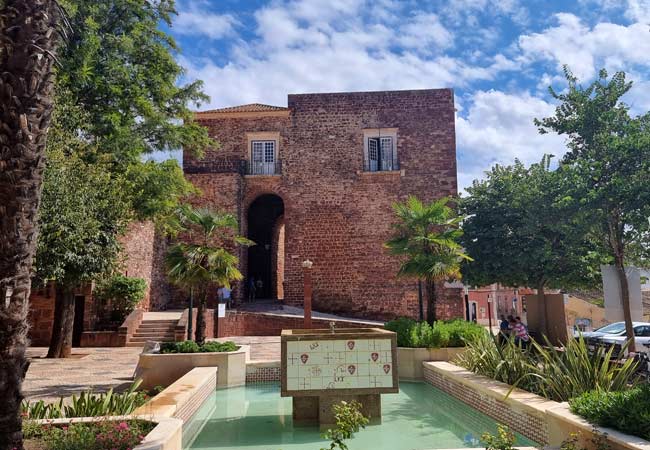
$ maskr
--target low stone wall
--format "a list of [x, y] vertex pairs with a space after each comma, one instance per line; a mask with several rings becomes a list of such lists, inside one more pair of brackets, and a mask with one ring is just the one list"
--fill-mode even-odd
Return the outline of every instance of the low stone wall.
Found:
[[238, 350], [231, 352], [191, 353], [171, 353], [167, 354], [153, 353], [144, 353], [140, 354], [134, 377], [142, 380], [142, 388], [151, 389], [157, 386], [168, 386], [195, 368], [200, 367], [219, 367], [217, 386], [222, 387], [233, 387], [245, 384], [246, 363], [249, 359], [250, 351], [249, 346], [243, 345]]
[[80, 347], [115, 347], [124, 346], [117, 331], [84, 331], [81, 336]]
[[446, 362], [423, 362], [424, 378], [426, 382], [440, 389], [534, 441], [544, 445], [558, 446], [573, 433], [580, 431], [581, 435], [578, 447], [595, 450], [592, 440], [596, 432], [606, 434], [608, 443], [612, 450], [650, 450], [650, 442], [606, 428], [593, 426], [578, 416], [570, 412], [568, 404], [551, 401], [534, 394], [468, 371], [462, 368]]
[[423, 371], [423, 362], [432, 361], [452, 361], [460, 354], [465, 351], [465, 347], [431, 348], [416, 348], [398, 347], [398, 362], [399, 378], [407, 380], [422, 380], [424, 376]]
[[[303, 328], [303, 318], [301, 317], [277, 314], [246, 312], [235, 311], [235, 312], [228, 311], [225, 318], [219, 320], [219, 337], [236, 336], [280, 336], [282, 329], [298, 329]], [[330, 322], [335, 322], [338, 328], [353, 328], [382, 327], [375, 322], [369, 322], [339, 319], [324, 319], [312, 318], [313, 328], [329, 328]]]
[[217, 387], [217, 383], [218, 367], [198, 367], [193, 369], [166, 388], [144, 405], [134, 411], [134, 415], [145, 416], [172, 417], [187, 422], [209, 396]]

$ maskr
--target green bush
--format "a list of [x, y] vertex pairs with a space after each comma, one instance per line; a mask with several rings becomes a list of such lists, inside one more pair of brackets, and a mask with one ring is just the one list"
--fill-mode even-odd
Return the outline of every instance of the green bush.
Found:
[[596, 390], [585, 393], [569, 401], [570, 406], [572, 411], [581, 416], [593, 424], [616, 429], [624, 433], [635, 435], [650, 441], [650, 385], [644, 384], [631, 389], [622, 391], [614, 391]]
[[123, 321], [135, 308], [140, 301], [144, 298], [147, 286], [146, 282], [143, 278], [130, 277], [118, 274], [99, 283], [93, 294], [97, 299], [111, 302], [112, 309], [117, 321]]
[[26, 439], [37, 439], [43, 444], [38, 447], [48, 450], [103, 450], [107, 449], [118, 450], [129, 450], [141, 443], [144, 437], [155, 427], [155, 423], [137, 420], [130, 420], [121, 422], [114, 422], [78, 423], [59, 427], [50, 425], [42, 426], [26, 423], [27, 425], [24, 429], [24, 435]]
[[229, 352], [237, 350], [239, 348], [233, 341], [227, 341], [222, 343], [218, 342], [207, 342], [200, 346], [196, 342], [187, 340], [189, 341], [177, 342], [166, 342], [161, 344], [160, 352], [165, 354], [172, 353], [177, 353], [222, 352]]
[[41, 400], [33, 403], [24, 400], [21, 406], [23, 415], [29, 419], [46, 419], [82, 417], [93, 417], [129, 414], [148, 400], [148, 396], [145, 392], [137, 390], [142, 381], [138, 380], [130, 386], [128, 390], [122, 393], [116, 393], [111, 389], [105, 393], [98, 394], [91, 391], [83, 392], [78, 396], [74, 394], [65, 404], [62, 397], [58, 402], [48, 404]]
[[399, 318], [385, 324], [385, 329], [397, 333], [397, 345], [401, 347], [422, 348], [463, 347], [487, 334], [484, 328], [474, 323], [462, 320], [442, 321], [435, 322], [434, 327], [425, 322], [417, 322], [411, 319], [405, 318]]
[[591, 353], [583, 339], [570, 339], [562, 349], [558, 349], [547, 341], [544, 346], [533, 340], [527, 349], [521, 349], [512, 338], [501, 344], [493, 337], [487, 336], [468, 344], [467, 350], [456, 359], [459, 364], [471, 371], [523, 389], [556, 401], [567, 401], [591, 390], [620, 391], [625, 389], [632, 383], [637, 364], [631, 358], [621, 364], [612, 356], [613, 348], [606, 350], [601, 348]]
[[394, 320], [390, 321], [385, 324], [385, 329], [396, 333], [397, 341], [397, 345], [400, 347], [408, 347], [411, 340], [410, 334], [412, 329], [417, 323], [416, 321], [408, 318], [399, 318]]

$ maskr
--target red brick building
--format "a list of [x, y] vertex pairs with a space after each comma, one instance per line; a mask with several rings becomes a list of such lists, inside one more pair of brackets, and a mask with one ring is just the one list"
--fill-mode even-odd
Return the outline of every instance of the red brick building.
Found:
[[[291, 305], [303, 305], [303, 260], [313, 261], [314, 310], [368, 318], [390, 318], [404, 315], [417, 316], [417, 291], [415, 280], [396, 279], [398, 260], [388, 255], [382, 244], [390, 237], [394, 218], [392, 204], [414, 195], [426, 201], [457, 194], [453, 91], [449, 89], [425, 90], [288, 95], [288, 108], [255, 104], [198, 112], [196, 118], [220, 144], [220, 148], [207, 151], [204, 158], [198, 160], [186, 152], [182, 160], [186, 177], [203, 192], [193, 203], [233, 213], [239, 218], [241, 233], [256, 242], [256, 246], [240, 252], [241, 268], [246, 280], [260, 280], [255, 297], [281, 300]], [[440, 317], [464, 316], [462, 289], [441, 289]], [[247, 281], [234, 289], [235, 299], [247, 298]]]

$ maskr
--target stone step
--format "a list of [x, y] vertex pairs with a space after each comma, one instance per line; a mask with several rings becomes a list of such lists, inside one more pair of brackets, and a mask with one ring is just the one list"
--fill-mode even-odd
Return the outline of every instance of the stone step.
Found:
[[169, 327], [162, 327], [158, 326], [154, 327], [143, 327], [141, 326], [137, 328], [137, 330], [156, 331], [165, 331], [172, 330], [176, 328], [175, 326]]
[[172, 338], [176, 335], [173, 333], [156, 334], [148, 333], [141, 333], [135, 332], [132, 337], [135, 338], [150, 338], [154, 339], [161, 338]]
[[174, 337], [156, 338], [154, 339], [146, 337], [134, 337], [129, 339], [128, 343], [138, 343], [143, 344], [147, 342], [148, 341], [169, 342], [174, 342]]

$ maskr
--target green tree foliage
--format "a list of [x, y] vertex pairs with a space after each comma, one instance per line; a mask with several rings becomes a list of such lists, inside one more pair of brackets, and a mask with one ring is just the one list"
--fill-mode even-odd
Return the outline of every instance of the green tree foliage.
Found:
[[199, 304], [197, 309], [196, 342], [203, 345], [206, 335], [204, 313], [207, 301], [208, 289], [213, 285], [230, 287], [230, 281], [242, 280], [242, 275], [238, 268], [239, 259], [222, 246], [252, 245], [252, 241], [234, 234], [238, 227], [237, 219], [233, 215], [214, 211], [204, 208], [193, 208], [186, 205], [177, 210], [177, 225], [181, 234], [189, 242], [178, 242], [170, 248], [166, 257], [169, 278], [174, 283], [182, 287], [195, 290], [199, 295]]
[[394, 227], [395, 232], [392, 238], [384, 244], [392, 254], [404, 257], [397, 275], [426, 280], [427, 292], [427, 320], [432, 326], [436, 319], [436, 283], [447, 279], [460, 278], [460, 265], [462, 261], [471, 259], [464, 252], [458, 241], [463, 233], [459, 226], [462, 219], [456, 215], [455, 211], [448, 206], [450, 198], [443, 198], [426, 205], [415, 197], [411, 196], [403, 203], [396, 203], [393, 207], [398, 220]]
[[589, 221], [617, 269], [628, 338], [632, 341], [630, 350], [634, 351], [634, 338], [629, 301], [629, 290], [625, 270], [630, 253], [647, 253], [649, 245], [647, 241], [650, 212], [650, 113], [635, 117], [630, 116], [629, 107], [620, 100], [631, 88], [632, 83], [627, 81], [624, 72], [617, 72], [610, 79], [604, 69], [600, 71], [599, 78], [586, 87], [582, 87], [566, 67], [565, 74], [568, 88], [560, 94], [550, 87], [550, 94], [560, 102], [553, 116], [536, 121], [541, 133], [555, 132], [567, 136], [569, 151], [564, 159], [564, 164], [572, 169], [573, 176], [568, 190], [580, 208], [589, 211]]
[[468, 284], [485, 285], [497, 282], [509, 286], [530, 286], [538, 289], [538, 294], [543, 297], [545, 288], [571, 288], [591, 285], [598, 275], [598, 265], [601, 259], [597, 246], [590, 241], [587, 228], [588, 214], [576, 206], [565, 193], [570, 176], [564, 168], [555, 171], [550, 168], [551, 157], [547, 155], [538, 163], [526, 167], [518, 160], [511, 166], [495, 166], [487, 172], [485, 180], [475, 181], [467, 190], [468, 196], [461, 201], [461, 210], [467, 217], [463, 224], [464, 235], [461, 243], [474, 261], [463, 266], [463, 275]]
[[134, 0], [66, 0], [65, 4], [74, 31], [60, 57], [62, 67], [57, 75], [57, 85], [67, 91], [75, 103], [81, 105], [88, 114], [87, 136], [96, 144], [97, 155], [108, 155], [114, 164], [119, 166], [137, 161], [142, 154], [157, 150], [182, 148], [199, 153], [212, 143], [205, 128], [194, 121], [189, 105], [207, 101], [207, 96], [201, 92], [202, 82], [198, 81], [187, 84], [178, 83], [184, 72], [174, 57], [179, 50], [173, 38], [163, 30], [163, 26], [171, 26], [176, 4], [173, 0], [146, 1]]

